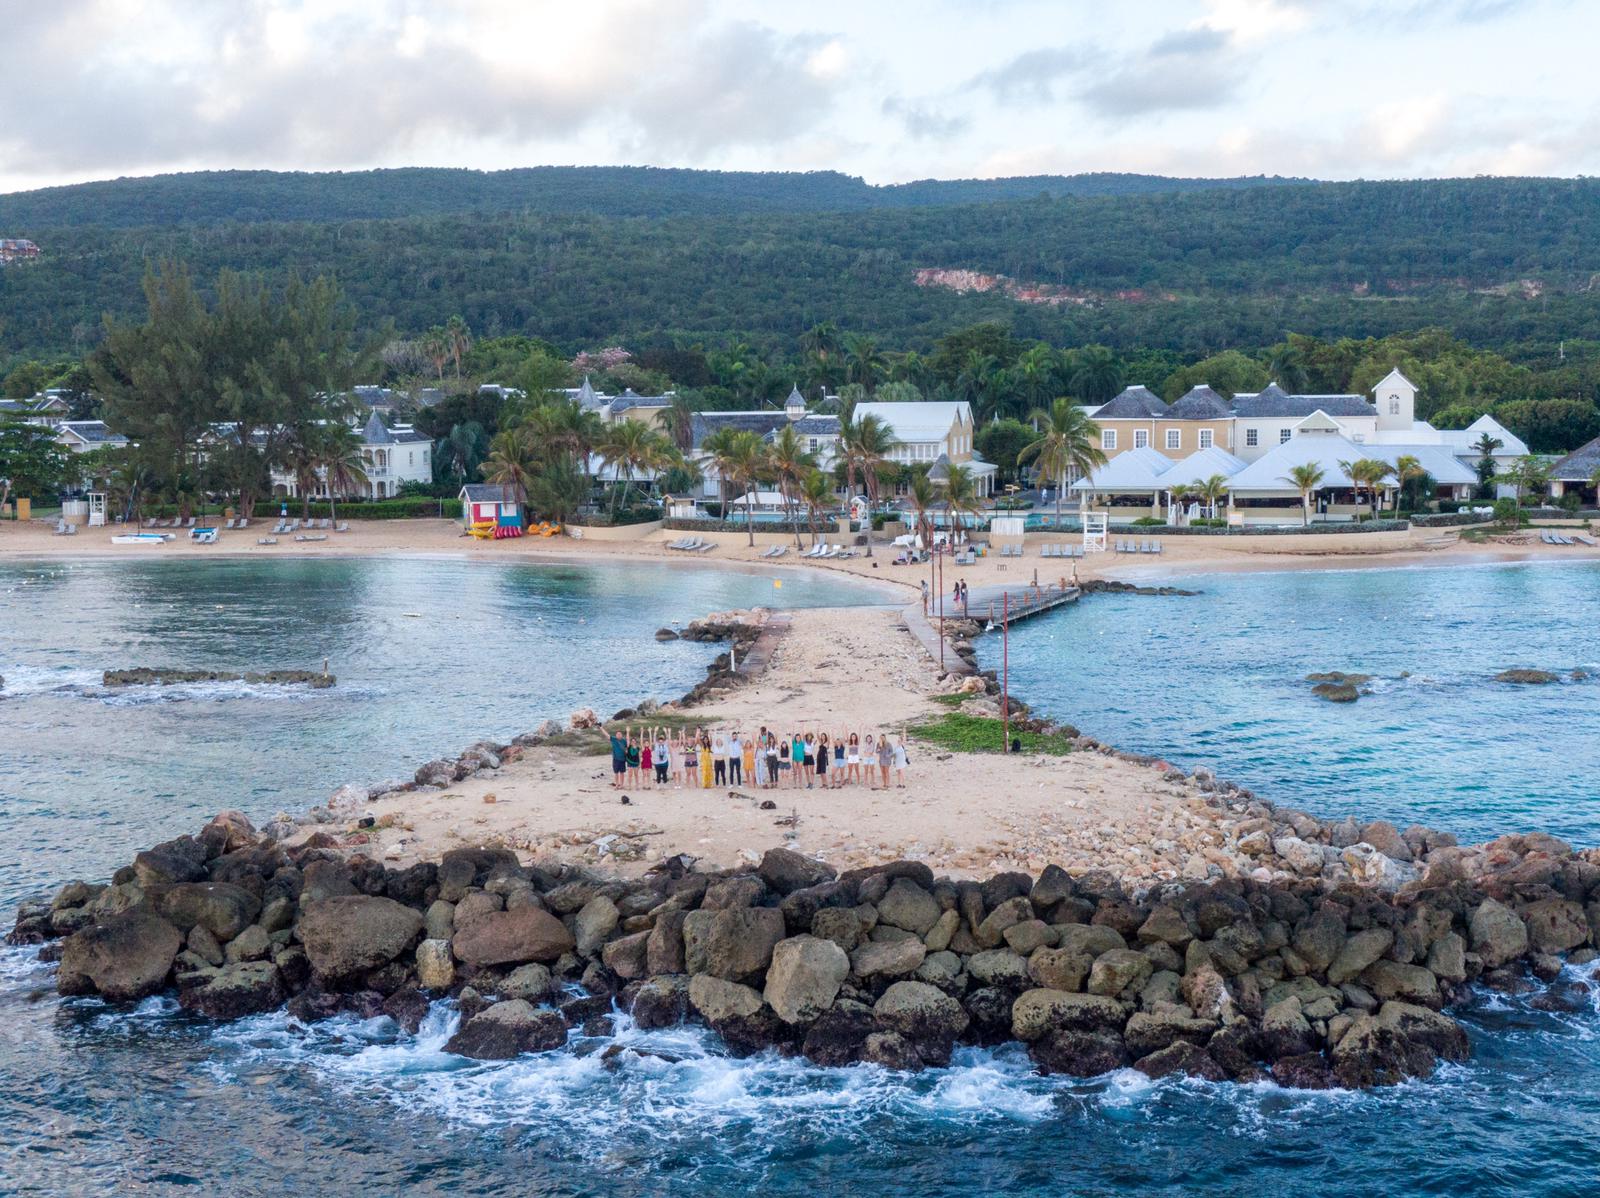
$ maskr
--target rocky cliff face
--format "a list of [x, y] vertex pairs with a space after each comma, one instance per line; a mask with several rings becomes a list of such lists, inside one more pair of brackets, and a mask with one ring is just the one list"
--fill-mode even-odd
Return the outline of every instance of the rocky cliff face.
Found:
[[[772, 1048], [834, 1066], [865, 1060], [901, 1070], [946, 1064], [956, 1044], [1022, 1040], [1042, 1072], [1089, 1076], [1129, 1064], [1156, 1078], [1172, 1073], [1309, 1087], [1382, 1085], [1430, 1072], [1437, 1060], [1465, 1057], [1468, 1037], [1443, 1010], [1472, 983], [1516, 991], [1600, 954], [1600, 861], [1546, 836], [1515, 837], [1438, 857], [1391, 887], [1306, 876], [1175, 881], [1135, 895], [1108, 873], [1004, 873], [980, 882], [935, 877], [926, 865], [908, 860], [845, 873], [787, 849], [770, 850], [755, 869], [692, 873], [678, 857], [632, 882], [524, 866], [504, 848], [463, 848], [402, 870], [340, 852], [325, 832], [289, 849], [227, 812], [199, 832], [143, 851], [105, 885], [70, 882], [51, 900], [23, 905], [10, 940], [44, 944], [62, 992], [128, 1002], [171, 988], [186, 1008], [222, 1020], [287, 1005], [298, 1018], [388, 1014], [414, 1032], [433, 998], [454, 997], [464, 1018], [450, 1050], [487, 1059], [558, 1048], [574, 1025], [601, 1032], [616, 1008], [648, 1028], [698, 1018], [740, 1053]], [[1583, 1004], [1587, 995], [1551, 988], [1547, 1002]], [[1396, 860], [1372, 844], [1356, 842], [1372, 859]], [[1388, 853], [1411, 852], [1398, 833]], [[1294, 837], [1311, 853], [1318, 834]]]

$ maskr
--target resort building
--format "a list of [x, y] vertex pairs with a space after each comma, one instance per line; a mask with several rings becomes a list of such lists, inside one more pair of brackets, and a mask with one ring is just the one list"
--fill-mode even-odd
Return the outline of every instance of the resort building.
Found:
[[1549, 473], [1551, 497], [1556, 498], [1575, 493], [1591, 507], [1600, 507], [1600, 490], [1595, 481], [1600, 468], [1600, 436], [1553, 463]]
[[74, 454], [80, 454], [103, 448], [126, 448], [130, 443], [127, 437], [111, 431], [103, 420], [63, 421], [55, 423], [57, 442]]
[[[341, 498], [383, 499], [398, 495], [408, 482], [431, 483], [433, 476], [431, 439], [407, 425], [385, 426], [377, 412], [372, 412], [360, 433], [359, 451], [367, 481], [352, 494], [341, 494]], [[299, 498], [299, 483], [292, 473], [279, 466], [270, 471], [273, 497], [278, 498]], [[327, 498], [329, 491], [320, 470], [312, 498]], [[234, 425], [213, 425], [213, 435], [222, 438], [234, 436]], [[265, 440], [268, 431], [258, 430], [257, 437]]]
[[920, 401], [916, 402], [864, 402], [856, 405], [854, 415], [857, 420], [866, 415], [876, 416], [897, 441], [888, 459], [903, 466], [929, 465], [929, 479], [939, 484], [946, 478], [951, 465], [963, 465], [972, 475], [977, 493], [984, 497], [993, 494], [997, 468], [982, 458], [974, 448], [975, 424], [970, 404], [965, 401]]
[[841, 423], [839, 416], [809, 411], [797, 387], [792, 389], [781, 410], [704, 411], [693, 413], [691, 425], [691, 447], [687, 455], [699, 465], [703, 476], [701, 498], [717, 499], [722, 491], [722, 482], [715, 463], [703, 448], [705, 441], [717, 431], [728, 428], [755, 433], [770, 444], [782, 427], [792, 426], [801, 438], [807, 452], [814, 455], [818, 468], [831, 471], [837, 462]]
[[56, 429], [69, 416], [71, 405], [68, 392], [63, 389], [49, 389], [24, 399], [0, 399], [0, 419], [10, 419]]

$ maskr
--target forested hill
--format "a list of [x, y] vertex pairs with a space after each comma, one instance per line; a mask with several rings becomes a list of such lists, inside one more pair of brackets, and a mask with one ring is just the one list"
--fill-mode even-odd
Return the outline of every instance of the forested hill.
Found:
[[[130, 318], [143, 311], [140, 281], [148, 262], [180, 258], [207, 287], [222, 267], [282, 275], [334, 271], [367, 328], [416, 332], [460, 314], [482, 334], [530, 333], [573, 350], [614, 343], [636, 346], [686, 341], [790, 345], [799, 332], [822, 320], [874, 335], [887, 349], [922, 348], [951, 329], [980, 320], [1004, 320], [1018, 335], [1062, 344], [1160, 347], [1198, 358], [1225, 348], [1271, 345], [1290, 331], [1330, 337], [1369, 336], [1438, 324], [1480, 347], [1553, 354], [1560, 341], [1600, 339], [1600, 180], [1480, 179], [1447, 181], [1315, 184], [1126, 195], [1039, 197], [975, 204], [678, 214], [650, 219], [601, 212], [454, 212], [389, 219], [270, 220], [115, 228], [78, 224], [58, 212], [55, 225], [0, 225], [0, 235], [30, 236], [43, 250], [34, 262], [0, 268], [0, 358], [86, 349], [96, 341], [102, 312]], [[781, 176], [726, 176], [725, 185], [773, 195]], [[846, 192], [860, 184], [837, 175], [805, 177]]]
[[119, 179], [0, 195], [0, 236], [31, 236], [36, 230], [69, 226], [131, 227], [276, 220], [325, 221], [471, 213], [543, 212], [621, 216], [722, 215], [745, 213], [845, 211], [983, 203], [1041, 196], [1110, 196], [1258, 187], [1305, 181], [1270, 177], [1195, 179], [1110, 173], [975, 180], [928, 180], [879, 187], [837, 172], [781, 173], [730, 172], [639, 167], [541, 167], [490, 172], [459, 169], [419, 168], [323, 173], [255, 171], [214, 171]]

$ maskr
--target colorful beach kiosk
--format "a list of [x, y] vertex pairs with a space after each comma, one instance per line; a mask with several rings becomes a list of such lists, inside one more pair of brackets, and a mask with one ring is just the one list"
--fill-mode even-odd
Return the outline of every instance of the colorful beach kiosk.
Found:
[[524, 535], [523, 512], [512, 487], [495, 484], [468, 484], [463, 486], [459, 494], [462, 505], [462, 519], [467, 530], [475, 535], [497, 539]]

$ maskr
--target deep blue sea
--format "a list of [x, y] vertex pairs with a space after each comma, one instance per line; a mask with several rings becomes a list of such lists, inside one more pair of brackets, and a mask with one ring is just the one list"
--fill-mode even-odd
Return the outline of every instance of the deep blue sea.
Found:
[[[1600, 1184], [1600, 1011], [1556, 1015], [1487, 994], [1466, 1012], [1475, 1058], [1393, 1091], [1321, 1094], [1145, 1079], [1128, 1071], [1085, 1082], [1037, 1078], [1016, 1050], [961, 1052], [951, 1068], [904, 1079], [870, 1067], [829, 1071], [767, 1057], [733, 1061], [707, 1033], [686, 1029], [637, 1033], [621, 1018], [617, 1038], [682, 1058], [627, 1057], [611, 1072], [590, 1040], [510, 1063], [474, 1063], [442, 1053], [454, 1013], [441, 1003], [415, 1038], [383, 1020], [302, 1026], [278, 1014], [217, 1028], [152, 998], [130, 1013], [89, 1000], [60, 1001], [32, 950], [0, 949], [0, 1195], [198, 1194], [789, 1195], [1469, 1194], [1592, 1195]], [[613, 704], [686, 689], [713, 650], [650, 639], [654, 627], [723, 607], [780, 599], [786, 605], [875, 599], [837, 585], [651, 568], [514, 567], [421, 561], [218, 563], [195, 566], [93, 563], [0, 566], [0, 871], [0, 921], [20, 895], [73, 876], [99, 877], [139, 846], [193, 827], [222, 804], [261, 816], [321, 799], [337, 781], [377, 778], [481, 736], [513, 733], [590, 698]], [[1483, 834], [1523, 827], [1596, 828], [1566, 787], [1595, 786], [1595, 684], [1521, 692], [1483, 682], [1491, 667], [1593, 663], [1600, 573], [1423, 571], [1392, 575], [1273, 575], [1203, 580], [1203, 598], [1098, 598], [1017, 632], [1036, 641], [1025, 692], [1100, 735], [1196, 762], [1229, 756], [1228, 735], [1258, 739], [1230, 776], [1313, 809], [1400, 813]], [[213, 685], [142, 696], [104, 694], [94, 682], [108, 665], [308, 666], [327, 656], [340, 684], [329, 692]], [[1346, 709], [1309, 701], [1297, 676], [1315, 667], [1434, 676], [1422, 698], [1393, 707], [1387, 690]], [[1339, 792], [1297, 785], [1296, 754]], [[1115, 655], [1088, 652], [1103, 633], [1121, 639]], [[1273, 613], [1300, 623], [1296, 634], [1264, 619]], [[1466, 757], [1475, 736], [1499, 747]], [[1450, 618], [1454, 633], [1415, 630]]]

